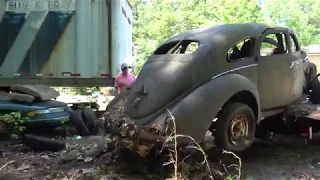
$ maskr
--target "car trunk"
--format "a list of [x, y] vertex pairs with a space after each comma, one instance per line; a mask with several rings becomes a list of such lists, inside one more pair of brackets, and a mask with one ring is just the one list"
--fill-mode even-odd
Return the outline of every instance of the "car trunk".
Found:
[[128, 101], [126, 106], [127, 114], [133, 118], [137, 119], [145, 117], [157, 111], [177, 97], [192, 85], [191, 70], [190, 63], [192, 59], [192, 54], [165, 54], [163, 55], [154, 55], [150, 57], [142, 68], [140, 73], [136, 81], [133, 85], [128, 96]]

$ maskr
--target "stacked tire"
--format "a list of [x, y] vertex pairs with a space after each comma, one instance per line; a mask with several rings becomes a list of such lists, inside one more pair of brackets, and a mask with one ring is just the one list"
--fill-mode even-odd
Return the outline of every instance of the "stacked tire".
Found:
[[[90, 108], [87, 108], [83, 110], [80, 109], [70, 112], [70, 123], [75, 126], [78, 133], [82, 136], [94, 135], [98, 133], [98, 119], [96, 116], [94, 111]], [[25, 134], [22, 139], [24, 144], [30, 147], [34, 150], [39, 151], [45, 151], [47, 150], [55, 152], [63, 149], [66, 147], [66, 143], [64, 141], [60, 140], [54, 140], [50, 138], [39, 136], [38, 136], [31, 134]]]
[[81, 136], [96, 135], [98, 132], [98, 119], [94, 111], [90, 108], [83, 109], [85, 110], [78, 109], [70, 113], [70, 123], [75, 126], [78, 132]]

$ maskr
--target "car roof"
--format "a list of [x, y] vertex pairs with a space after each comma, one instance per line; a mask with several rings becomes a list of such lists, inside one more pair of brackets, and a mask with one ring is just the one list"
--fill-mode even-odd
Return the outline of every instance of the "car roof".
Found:
[[192, 40], [201, 42], [212, 41], [213, 38], [218, 36], [223, 37], [230, 37], [227, 39], [233, 39], [239, 37], [255, 37], [259, 36], [266, 30], [272, 28], [284, 28], [290, 31], [292, 31], [288, 28], [279, 26], [273, 26], [262, 23], [235, 23], [231, 24], [226, 24], [214, 26], [203, 28], [196, 29], [184, 32], [176, 35], [170, 38], [162, 44], [166, 44], [171, 42], [175, 42], [181, 40]]

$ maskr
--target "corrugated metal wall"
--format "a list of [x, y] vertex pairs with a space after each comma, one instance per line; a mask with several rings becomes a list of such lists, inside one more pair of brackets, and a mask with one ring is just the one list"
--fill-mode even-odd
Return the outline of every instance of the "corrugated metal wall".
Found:
[[112, 65], [112, 75], [115, 77], [120, 71], [120, 69], [121, 63], [126, 62], [130, 64], [132, 64], [132, 11], [127, 1], [126, 0], [114, 1], [112, 0], [111, 3], [113, 13], [112, 14], [112, 60], [116, 59]]
[[[122, 62], [126, 62], [131, 63], [132, 47], [132, 12], [126, 0], [111, 0], [112, 10], [112, 30], [108, 28], [108, 9], [106, 0], [6, 0], [6, 10], [0, 23], [0, 74], [4, 77], [11, 77], [17, 75], [24, 75], [32, 77], [39, 76], [44, 76], [60, 78], [67, 76], [73, 76], [73, 78], [107, 78], [112, 72], [113, 78], [119, 71], [119, 67]], [[112, 54], [109, 50], [108, 35], [110, 30], [112, 31]], [[108, 62], [112, 60], [112, 64]]]

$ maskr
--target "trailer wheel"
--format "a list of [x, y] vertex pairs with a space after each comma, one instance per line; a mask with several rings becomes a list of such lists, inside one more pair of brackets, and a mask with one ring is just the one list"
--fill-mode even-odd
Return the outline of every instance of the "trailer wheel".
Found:
[[310, 101], [315, 104], [319, 104], [320, 102], [320, 75], [319, 73], [311, 82], [310, 85], [310, 91], [311, 89], [310, 96]]
[[98, 118], [96, 116], [94, 110], [90, 108], [86, 108], [83, 112], [83, 116], [84, 122], [85, 122], [88, 129], [91, 134], [96, 134], [98, 129], [97, 126]]
[[63, 149], [66, 148], [66, 143], [63, 141], [56, 140], [52, 140], [52, 139], [40, 136], [36, 136], [31, 134], [25, 134], [22, 139], [23, 143], [27, 146], [31, 147], [33, 150], [40, 151], [47, 151], [47, 150], [55, 152]]
[[252, 142], [253, 143], [256, 125], [256, 119], [252, 109], [247, 105], [240, 103], [232, 103], [226, 105], [221, 111], [218, 116], [218, 119], [216, 123], [215, 130], [215, 142], [217, 146], [223, 149], [235, 152], [239, 152], [244, 150], [251, 146]]
[[82, 110], [78, 109], [78, 110], [73, 111], [70, 116], [70, 120], [71, 124], [73, 124], [76, 128], [78, 132], [81, 136], [86, 136], [90, 134], [90, 133], [83, 119], [82, 114]]

